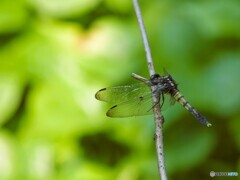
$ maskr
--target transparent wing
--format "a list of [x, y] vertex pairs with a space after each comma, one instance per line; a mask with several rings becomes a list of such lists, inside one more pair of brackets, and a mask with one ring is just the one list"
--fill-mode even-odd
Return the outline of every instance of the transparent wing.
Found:
[[133, 85], [118, 86], [114, 87], [104, 88], [98, 91], [95, 95], [96, 99], [98, 99], [98, 100], [112, 103], [116, 103], [116, 104], [125, 102], [138, 97], [142, 97], [150, 93], [151, 93], [151, 91], [149, 87], [146, 83], [142, 82], [141, 83], [131, 84]]
[[170, 99], [169, 101], [170, 105], [174, 105], [176, 102], [175, 98], [173, 96], [169, 95], [167, 95], [171, 98]]
[[152, 96], [151, 92], [147, 95], [143, 96], [139, 96], [139, 97], [129, 101], [116, 105], [109, 109], [107, 113], [107, 116], [112, 117], [124, 117], [139, 116], [148, 115], [153, 113], [152, 110], [153, 105], [152, 102]]
[[175, 104], [176, 100], [171, 95], [167, 93], [166, 93], [162, 96], [164, 96], [164, 103], [162, 97], [160, 103], [161, 107], [161, 111], [165, 111], [169, 109], [169, 107], [171, 107]]

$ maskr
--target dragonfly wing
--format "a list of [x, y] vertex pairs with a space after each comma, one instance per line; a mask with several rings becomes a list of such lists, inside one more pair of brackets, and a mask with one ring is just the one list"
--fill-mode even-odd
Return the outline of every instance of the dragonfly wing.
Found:
[[152, 102], [152, 95], [150, 92], [150, 94], [136, 98], [127, 102], [122, 103], [118, 105], [116, 105], [109, 109], [107, 113], [107, 116], [112, 117], [120, 117], [120, 118], [124, 117], [139, 116], [148, 115], [153, 113], [152, 110], [153, 105]]
[[164, 98], [164, 103], [162, 97], [160, 103], [162, 107], [161, 106], [161, 111], [165, 111], [174, 105], [176, 101], [170, 94], [167, 93], [163, 94]]
[[98, 91], [95, 95], [96, 99], [98, 99], [98, 100], [112, 103], [116, 103], [116, 104], [125, 102], [135, 98], [145, 96], [145, 95], [150, 93], [151, 92], [150, 88], [146, 83], [142, 82], [141, 83], [131, 84], [133, 85], [118, 86], [114, 87], [104, 88]]
[[176, 102], [176, 101], [173, 96], [169, 95], [170, 97], [170, 101], [169, 99], [170, 105], [174, 105]]

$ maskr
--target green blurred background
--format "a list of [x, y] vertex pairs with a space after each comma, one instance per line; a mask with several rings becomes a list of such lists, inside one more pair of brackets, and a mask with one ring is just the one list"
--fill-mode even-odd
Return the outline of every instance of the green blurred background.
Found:
[[[116, 180], [158, 179], [157, 160], [153, 138], [155, 126], [152, 116], [138, 117], [122, 119], [112, 119], [105, 116], [105, 112], [111, 105], [97, 101], [94, 97], [95, 92], [104, 87], [121, 85], [138, 82], [130, 77], [133, 72], [149, 78], [140, 32], [131, 0], [70, 0], [66, 1], [52, 0], [0, 0], [0, 172], [0, 179], [47, 179]], [[164, 142], [167, 173], [170, 179], [210, 179], [209, 171], [226, 172], [231, 171], [240, 173], [240, 51], [240, 0], [197, 0], [193, 1], [159, 0], [147, 1], [139, 0], [147, 30], [156, 70], [161, 74], [164, 66], [178, 83], [179, 88], [188, 100], [214, 125], [210, 128], [201, 125], [194, 117], [178, 104], [165, 111]]]

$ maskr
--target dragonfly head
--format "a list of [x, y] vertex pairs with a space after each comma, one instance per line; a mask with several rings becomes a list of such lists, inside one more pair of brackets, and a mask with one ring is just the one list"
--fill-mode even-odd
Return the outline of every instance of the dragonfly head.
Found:
[[155, 74], [151, 76], [150, 81], [152, 85], [159, 85], [164, 86], [163, 92], [173, 94], [177, 91], [178, 91], [177, 83], [176, 82], [172, 77], [170, 74], [169, 74], [162, 76], [158, 75], [160, 74]]
[[159, 85], [157, 84], [162, 83], [162, 78], [159, 74], [155, 74], [150, 77], [150, 81], [152, 84], [153, 85]]

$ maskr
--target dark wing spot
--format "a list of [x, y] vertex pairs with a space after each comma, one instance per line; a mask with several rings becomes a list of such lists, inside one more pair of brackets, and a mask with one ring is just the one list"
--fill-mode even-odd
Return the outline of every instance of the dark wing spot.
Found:
[[116, 108], [118, 105], [116, 105], [110, 108], [111, 109]]
[[112, 117], [111, 112], [111, 110], [117, 107], [119, 105], [116, 105], [112, 107], [107, 111], [106, 115], [109, 117]]
[[144, 96], [141, 96], [139, 98], [141, 102], [144, 98], [142, 97]]
[[99, 92], [102, 91], [106, 90], [106, 88], [103, 88], [99, 90]]
[[107, 88], [102, 88], [104, 89], [100, 89], [95, 95], [95, 98], [99, 100], [100, 99], [99, 94], [101, 91], [105, 91], [106, 89]]
[[95, 98], [99, 100], [99, 91], [95, 94]]

